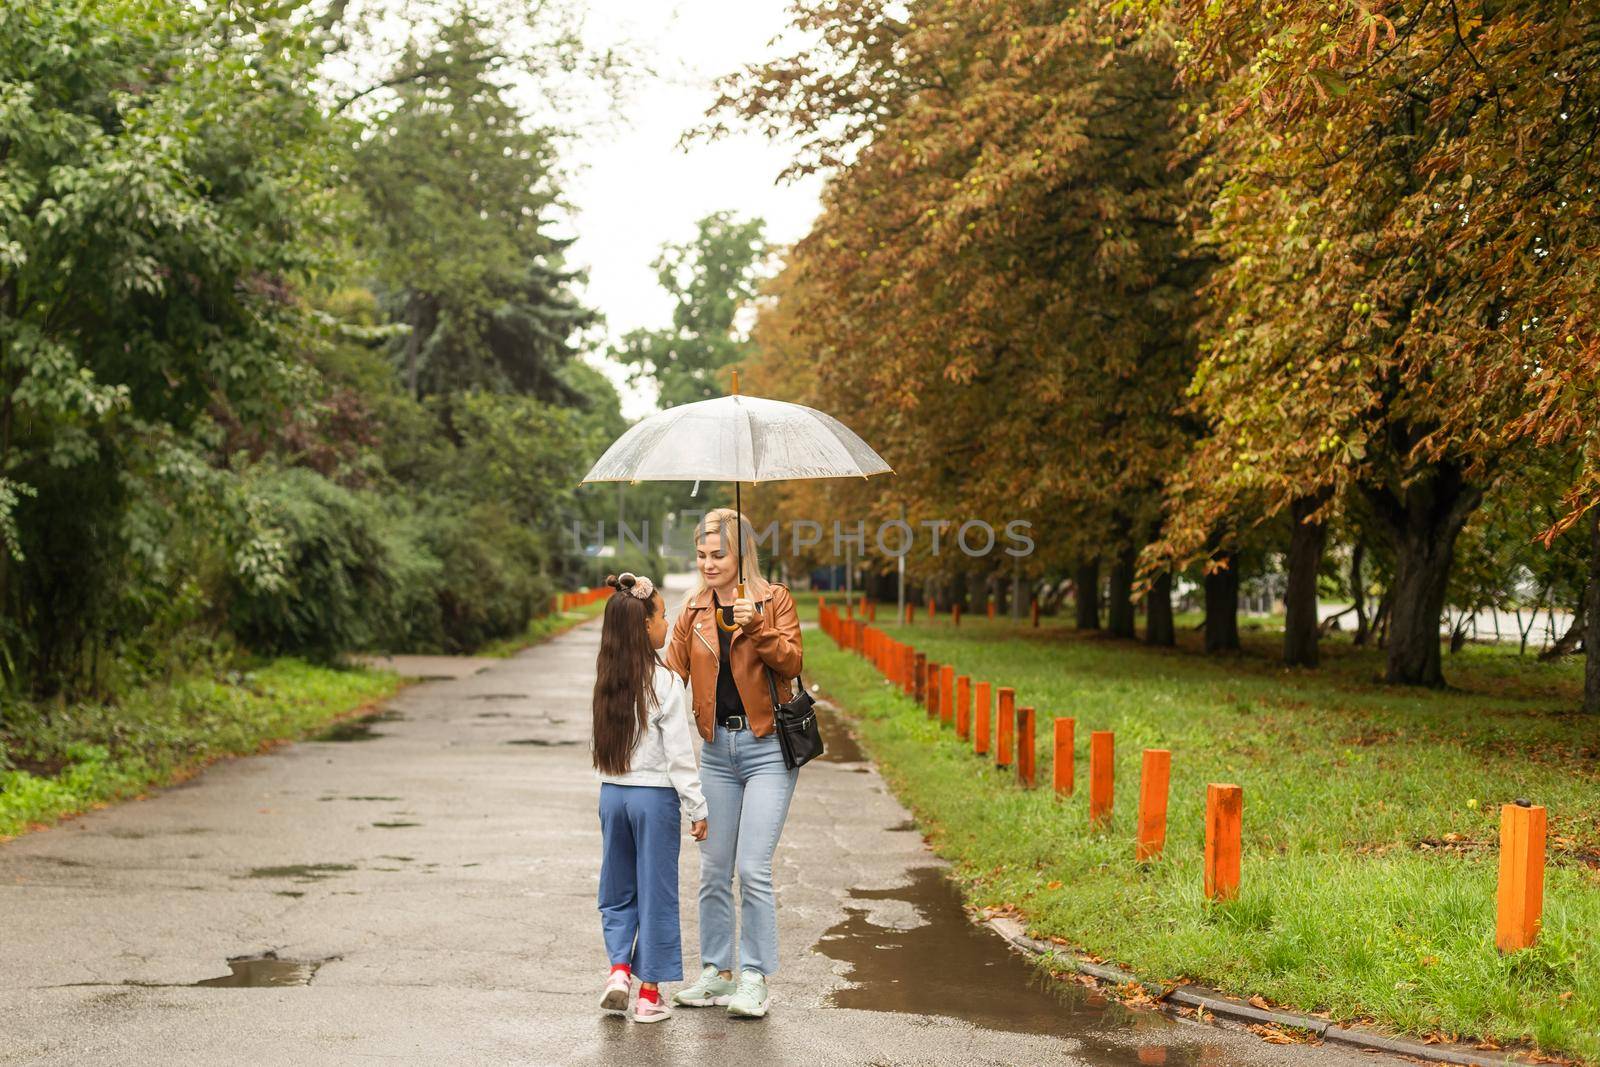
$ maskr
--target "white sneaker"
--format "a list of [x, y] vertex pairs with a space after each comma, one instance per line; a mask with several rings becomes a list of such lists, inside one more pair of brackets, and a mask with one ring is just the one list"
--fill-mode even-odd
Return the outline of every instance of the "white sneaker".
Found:
[[737, 988], [731, 979], [721, 977], [719, 970], [713, 965], [704, 965], [700, 978], [693, 984], [675, 992], [672, 998], [674, 1004], [691, 1007], [726, 1006]]
[[727, 1010], [730, 1016], [746, 1018], [761, 1018], [767, 1014], [770, 999], [765, 976], [753, 970], [741, 971], [740, 981], [736, 991], [728, 1003]]

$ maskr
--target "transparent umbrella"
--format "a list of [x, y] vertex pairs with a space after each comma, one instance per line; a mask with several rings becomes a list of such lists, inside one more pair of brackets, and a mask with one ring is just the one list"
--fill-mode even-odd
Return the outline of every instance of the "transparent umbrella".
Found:
[[[735, 483], [736, 514], [742, 514], [740, 483], [869, 476], [893, 472], [887, 463], [853, 431], [830, 415], [802, 405], [739, 394], [736, 371], [731, 395], [671, 408], [642, 420], [617, 439], [588, 472], [582, 483], [622, 481], [731, 481]], [[742, 553], [739, 560], [737, 596], [745, 596]], [[729, 618], [718, 617], [718, 625], [732, 631], [731, 610]]]

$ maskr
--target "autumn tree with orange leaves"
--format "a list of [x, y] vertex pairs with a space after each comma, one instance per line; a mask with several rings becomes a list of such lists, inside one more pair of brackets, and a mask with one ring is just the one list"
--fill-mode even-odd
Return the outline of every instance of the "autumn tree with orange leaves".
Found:
[[1591, 6], [1555, 2], [1399, 4], [1297, 0], [1262, 7], [1184, 1], [1148, 5], [1153, 18], [1184, 29], [1178, 48], [1182, 78], [1210, 99], [1196, 115], [1193, 134], [1221, 191], [1198, 234], [1222, 264], [1207, 285], [1204, 352], [1190, 391], [1211, 432], [1172, 485], [1173, 518], [1156, 560], [1191, 558], [1226, 515], [1250, 521], [1291, 511], [1302, 525], [1316, 524], [1359, 497], [1381, 524], [1395, 558], [1387, 676], [1391, 682], [1441, 685], [1440, 620], [1457, 537], [1496, 478], [1514, 477], [1531, 447], [1588, 448], [1591, 458], [1553, 535], [1600, 499], [1592, 458], [1600, 271], [1595, 142], [1600, 129], [1600, 14]]
[[[1039, 551], [1027, 561], [1031, 573], [1071, 566], [1096, 586], [1102, 562], [1111, 573], [1110, 629], [1132, 637], [1135, 554], [1158, 529], [1162, 486], [1196, 427], [1172, 414], [1193, 367], [1192, 306], [1204, 263], [1190, 254], [1183, 225], [1188, 171], [1176, 157], [1187, 90], [1175, 84], [1171, 49], [1136, 31], [1057, 4], [998, 0], [917, 4], [904, 19], [879, 0], [802, 4], [796, 25], [821, 37], [822, 46], [735, 76], [715, 114], [750, 121], [799, 145], [797, 169], [830, 172], [823, 215], [790, 257], [780, 303], [757, 331], [765, 351], [806, 362], [811, 395], [897, 458], [900, 477], [873, 502], [877, 519], [970, 516], [1033, 520]], [[1149, 640], [1171, 644], [1170, 579], [1158, 572], [1150, 596]], [[947, 569], [964, 557], [948, 554], [923, 568]]]

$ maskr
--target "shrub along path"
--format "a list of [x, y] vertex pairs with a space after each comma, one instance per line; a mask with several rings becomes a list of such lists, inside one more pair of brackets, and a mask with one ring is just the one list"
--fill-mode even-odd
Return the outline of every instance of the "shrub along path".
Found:
[[[1321, 671], [1291, 671], [1274, 666], [1268, 637], [1239, 657], [1220, 660], [1077, 633], [1047, 620], [1040, 629], [981, 619], [911, 625], [879, 627], [973, 679], [1016, 688], [1018, 705], [1037, 708], [1038, 790], [1025, 791], [884, 681], [868, 661], [819, 638], [807, 650], [807, 668], [840, 705], [857, 715], [868, 746], [939, 852], [954, 861], [972, 904], [1019, 907], [1036, 935], [1057, 938], [1156, 980], [1192, 979], [1243, 996], [1406, 1032], [1537, 1043], [1541, 1050], [1600, 1061], [1600, 802], [1600, 725], [1575, 712], [1582, 678], [1571, 665], [1543, 665], [1494, 649], [1470, 649], [1452, 662], [1455, 691], [1398, 690], [1378, 684], [1378, 656], [1334, 644]], [[1533, 950], [1503, 958], [1494, 948], [1498, 805], [1519, 796], [1548, 806], [1551, 844], [1543, 933]], [[1244, 790], [1244, 864], [1241, 896], [1223, 906], [1207, 906], [1202, 891], [1204, 786], [1221, 780]], [[1141, 751], [1148, 746], [1172, 750], [1169, 826], [1165, 859], [1143, 870], [1132, 857]], [[1091, 729], [1116, 732], [1116, 808], [1108, 830], [1087, 826], [1087, 753]], [[1078, 792], [1060, 801], [1050, 791], [1052, 718], [1075, 717]]]

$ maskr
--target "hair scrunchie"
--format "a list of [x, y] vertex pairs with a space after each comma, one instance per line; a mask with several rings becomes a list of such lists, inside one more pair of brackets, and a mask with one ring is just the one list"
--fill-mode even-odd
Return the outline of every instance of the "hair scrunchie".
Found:
[[619, 592], [625, 592], [641, 600], [649, 600], [654, 594], [655, 588], [651, 579], [646, 576], [636, 575], [631, 572], [625, 572], [619, 576], [607, 575], [606, 584]]

